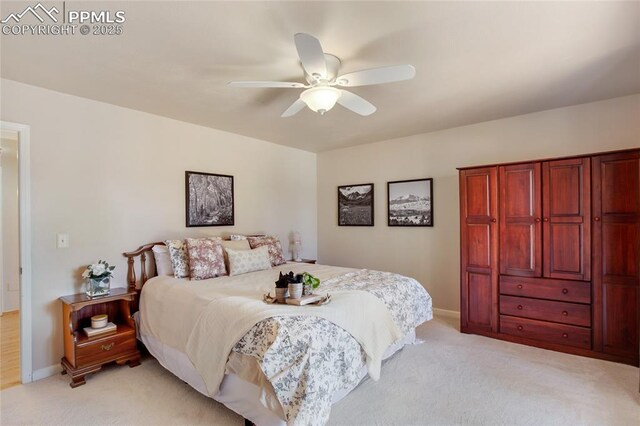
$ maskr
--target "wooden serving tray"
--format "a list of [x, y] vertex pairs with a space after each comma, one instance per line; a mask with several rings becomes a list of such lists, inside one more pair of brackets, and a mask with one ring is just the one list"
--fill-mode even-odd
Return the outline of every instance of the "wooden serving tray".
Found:
[[[280, 302], [274, 297], [269, 293], [264, 295], [263, 296], [263, 301], [268, 304], [284, 304], [292, 306], [318, 306], [326, 304], [331, 301], [331, 296], [332, 295], [328, 294], [317, 301], [302, 305], [293, 304], [289, 303], [284, 303]], [[290, 298], [285, 298], [288, 299]]]

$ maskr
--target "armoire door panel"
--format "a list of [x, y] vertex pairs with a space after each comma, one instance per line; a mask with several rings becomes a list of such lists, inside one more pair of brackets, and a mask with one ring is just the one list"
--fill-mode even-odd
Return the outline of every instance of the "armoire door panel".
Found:
[[491, 258], [490, 247], [491, 243], [490, 226], [489, 224], [468, 224], [467, 231], [467, 239], [468, 265], [475, 267], [482, 267], [491, 268]]
[[540, 162], [523, 164], [503, 166], [499, 167], [500, 205], [500, 273], [507, 275], [537, 277], [541, 276], [542, 270], [541, 252], [542, 248], [541, 233], [541, 225]]
[[591, 275], [591, 235], [590, 230], [591, 212], [591, 183], [590, 158], [579, 158], [575, 159], [547, 161], [542, 164], [543, 245], [543, 261], [544, 277], [553, 278], [590, 281]]
[[638, 195], [638, 177], [640, 173], [638, 160], [633, 158], [621, 158], [617, 160], [606, 161], [601, 163], [601, 167], [602, 209], [602, 214], [637, 214], [640, 210], [640, 195]]
[[[581, 169], [582, 161], [578, 160], [578, 164], [564, 165], [559, 166], [555, 164], [557, 162], [548, 162], [549, 171], [546, 180], [543, 176], [543, 186], [549, 193], [549, 197], [550, 203], [548, 207], [549, 216], [577, 216], [582, 214], [583, 208], [581, 200], [581, 183], [583, 174]], [[575, 164], [575, 161], [570, 162]]]
[[466, 176], [466, 186], [467, 190], [466, 194], [467, 200], [466, 204], [467, 208], [467, 218], [474, 217], [484, 217], [488, 218], [490, 216], [489, 195], [489, 176], [485, 174], [483, 175], [476, 175]]
[[492, 306], [493, 292], [492, 279], [491, 275], [472, 273], [468, 273], [468, 282], [469, 290], [467, 314], [469, 325], [491, 329], [492, 323]]
[[[548, 275], [560, 275], [564, 278], [570, 279], [575, 275], [583, 276], [583, 259], [581, 251], [576, 251], [576, 247], [582, 246], [582, 235], [583, 233], [582, 224], [569, 223], [559, 224], [554, 223], [549, 225], [550, 235], [546, 236], [545, 241], [549, 241], [552, 248], [553, 246], [553, 256], [549, 256], [547, 262], [551, 262], [548, 266], [549, 270], [554, 271]], [[562, 278], [557, 276], [556, 278]]]
[[640, 253], [636, 248], [638, 239], [640, 238], [640, 223], [625, 223], [607, 222], [602, 224], [602, 241], [616, 242], [613, 244], [606, 244], [602, 246], [602, 274], [604, 279], [611, 276], [634, 278], [640, 276], [639, 269]]
[[607, 353], [622, 355], [630, 355], [638, 352], [638, 306], [639, 294], [637, 286], [617, 285], [603, 284], [603, 303], [607, 308], [604, 313], [603, 324], [603, 351]]

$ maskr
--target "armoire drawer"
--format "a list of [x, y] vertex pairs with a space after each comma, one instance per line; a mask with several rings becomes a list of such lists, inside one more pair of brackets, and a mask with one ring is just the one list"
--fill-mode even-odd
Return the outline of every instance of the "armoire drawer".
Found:
[[572, 281], [542, 278], [537, 278], [517, 277], [500, 275], [500, 293], [515, 296], [521, 296], [587, 304], [591, 303], [591, 283], [579, 281]]
[[500, 318], [500, 332], [505, 334], [569, 346], [587, 349], [591, 349], [591, 329], [582, 327], [567, 325], [501, 315]]
[[571, 303], [510, 296], [504, 295], [500, 295], [500, 314], [542, 320], [587, 327], [591, 327], [591, 310], [590, 305], [586, 305]]

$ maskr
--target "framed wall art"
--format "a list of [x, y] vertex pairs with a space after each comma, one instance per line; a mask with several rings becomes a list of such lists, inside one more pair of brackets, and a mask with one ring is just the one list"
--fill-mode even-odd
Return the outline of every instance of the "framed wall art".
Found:
[[374, 226], [374, 183], [338, 186], [338, 226]]
[[387, 183], [388, 205], [388, 226], [433, 226], [433, 178], [397, 181]]
[[234, 180], [233, 176], [199, 172], [185, 171], [186, 213], [186, 227], [211, 226], [230, 226], [234, 225]]

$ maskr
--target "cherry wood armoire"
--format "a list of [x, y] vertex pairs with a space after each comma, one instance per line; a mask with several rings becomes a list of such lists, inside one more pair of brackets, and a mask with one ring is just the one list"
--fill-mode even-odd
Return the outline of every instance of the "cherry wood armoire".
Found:
[[639, 361], [640, 281], [640, 148], [633, 150], [459, 169], [461, 224], [461, 331], [559, 351], [637, 365]]

